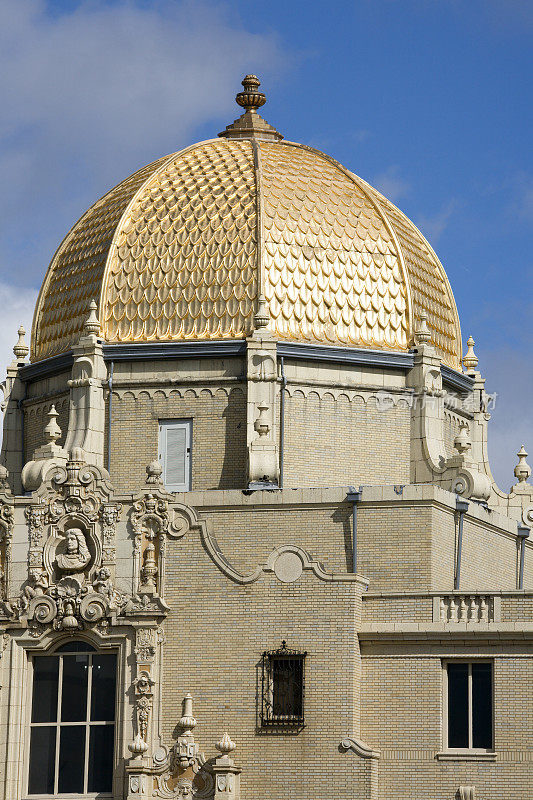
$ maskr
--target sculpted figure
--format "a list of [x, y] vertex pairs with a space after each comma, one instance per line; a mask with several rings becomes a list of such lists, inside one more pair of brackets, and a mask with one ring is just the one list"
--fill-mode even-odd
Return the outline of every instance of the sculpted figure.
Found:
[[28, 581], [23, 591], [20, 601], [20, 605], [23, 610], [26, 610], [31, 599], [36, 596], [40, 596], [44, 594], [49, 587], [48, 575], [39, 568], [32, 568], [30, 571]]
[[82, 571], [89, 563], [91, 556], [82, 530], [78, 528], [72, 528], [67, 530], [65, 534], [66, 544], [66, 551], [56, 556], [56, 562], [58, 567], [62, 572], [71, 573], [77, 573]]
[[95, 592], [104, 595], [111, 595], [113, 588], [112, 582], [110, 578], [110, 571], [105, 567], [101, 567], [97, 573], [93, 585]]

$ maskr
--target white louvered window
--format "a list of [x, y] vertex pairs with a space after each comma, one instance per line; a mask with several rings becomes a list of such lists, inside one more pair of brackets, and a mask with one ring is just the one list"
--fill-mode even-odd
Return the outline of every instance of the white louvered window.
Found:
[[163, 469], [162, 479], [168, 491], [178, 492], [191, 491], [191, 456], [192, 420], [182, 420], [160, 420], [159, 425], [159, 460]]

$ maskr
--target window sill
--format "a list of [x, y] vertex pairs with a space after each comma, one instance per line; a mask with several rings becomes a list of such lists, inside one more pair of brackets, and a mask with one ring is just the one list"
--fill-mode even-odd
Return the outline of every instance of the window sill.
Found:
[[464, 750], [448, 750], [437, 752], [434, 759], [441, 761], [464, 761], [493, 762], [497, 760], [497, 753], [494, 751], [479, 751], [466, 749]]

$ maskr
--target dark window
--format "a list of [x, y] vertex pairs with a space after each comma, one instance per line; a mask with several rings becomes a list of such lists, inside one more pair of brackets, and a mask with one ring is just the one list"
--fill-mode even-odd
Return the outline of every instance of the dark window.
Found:
[[447, 664], [447, 715], [448, 739], [447, 746], [451, 749], [493, 749], [493, 666], [491, 662], [452, 662]]
[[33, 660], [33, 681], [28, 794], [56, 795], [61, 794], [112, 793], [112, 787], [116, 681], [116, 655], [98, 654], [92, 647], [81, 642], [73, 642], [60, 648], [52, 655], [36, 656]]
[[275, 726], [300, 727], [304, 725], [305, 652], [300, 652], [288, 649], [284, 641], [278, 650], [263, 653], [262, 662], [262, 677], [261, 726], [266, 727]]

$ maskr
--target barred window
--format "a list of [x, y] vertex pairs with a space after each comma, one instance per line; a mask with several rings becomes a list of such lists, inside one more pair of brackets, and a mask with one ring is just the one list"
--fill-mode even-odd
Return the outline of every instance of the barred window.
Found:
[[112, 793], [116, 681], [116, 656], [112, 654], [99, 654], [89, 644], [74, 641], [61, 647], [51, 655], [41, 655], [33, 657], [33, 682], [28, 787], [28, 795], [52, 796], [97, 794], [101, 797]]
[[262, 658], [262, 672], [261, 727], [302, 727], [304, 723], [305, 665], [306, 653], [288, 649], [284, 640], [280, 649], [264, 652]]

